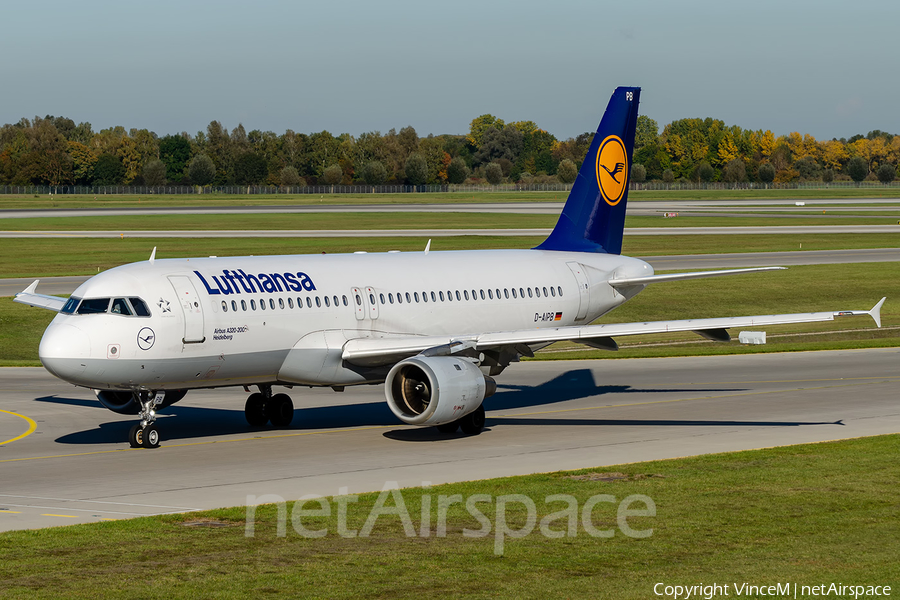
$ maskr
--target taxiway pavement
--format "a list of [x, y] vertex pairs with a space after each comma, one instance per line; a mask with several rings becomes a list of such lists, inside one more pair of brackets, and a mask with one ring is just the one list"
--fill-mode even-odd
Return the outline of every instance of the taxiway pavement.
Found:
[[351, 493], [382, 489], [387, 481], [407, 486], [608, 465], [692, 455], [900, 432], [900, 406], [896, 391], [900, 382], [900, 348], [806, 353], [616, 360], [527, 362], [513, 365], [498, 378], [499, 392], [487, 401], [487, 428], [480, 436], [443, 435], [432, 429], [399, 425], [385, 404], [382, 386], [364, 386], [341, 392], [295, 388], [291, 392], [296, 408], [294, 424], [287, 430], [247, 427], [242, 411], [246, 395], [240, 388], [194, 391], [158, 419], [164, 445], [157, 450], [130, 449], [125, 439], [134, 418], [103, 409], [89, 391], [60, 382], [40, 368], [5, 368], [0, 373], [0, 530], [32, 528], [251, 503], [264, 496], [294, 500], [305, 494], [335, 495], [344, 487]]

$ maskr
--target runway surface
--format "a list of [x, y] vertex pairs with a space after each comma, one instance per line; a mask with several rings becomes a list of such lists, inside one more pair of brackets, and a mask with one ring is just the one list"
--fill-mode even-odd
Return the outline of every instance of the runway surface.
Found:
[[130, 449], [125, 439], [134, 419], [107, 411], [85, 390], [60, 382], [39, 368], [9, 368], [0, 370], [0, 530], [40, 527], [252, 503], [265, 494], [292, 500], [306, 494], [335, 495], [344, 486], [350, 493], [378, 490], [391, 480], [407, 486], [608, 465], [674, 457], [900, 432], [900, 408], [896, 392], [900, 378], [900, 348], [808, 353], [653, 359], [535, 362], [515, 364], [498, 378], [499, 392], [487, 401], [487, 429], [479, 436], [448, 435], [398, 424], [385, 404], [381, 386], [350, 387], [344, 393], [296, 388], [291, 392], [296, 408], [294, 425], [288, 430], [250, 429], [242, 413], [246, 394], [238, 388], [192, 392], [159, 419], [164, 445], [156, 450]]
[[[220, 214], [272, 214], [374, 212], [425, 212], [430, 213], [453, 212], [482, 213], [560, 214], [564, 202], [523, 202], [504, 203], [362, 204], [326, 204], [251, 206], [134, 207], [69, 209], [65, 208], [39, 209], [0, 209], [0, 219], [54, 217], [128, 216], [171, 214], [187, 215]], [[641, 201], [639, 192], [629, 201], [628, 214], [656, 214], [660, 212], [686, 210], [709, 210], [731, 212], [806, 212], [825, 205], [829, 210], [882, 211], [900, 206], [900, 198], [801, 199], [697, 200], [682, 199]], [[796, 206], [797, 201], [804, 202], [805, 206]], [[560, 192], [560, 199], [564, 198], [566, 192]], [[523, 198], [528, 198], [527, 192], [523, 192]]]
[[[866, 249], [781, 252], [653, 256], [640, 258], [648, 262], [657, 270], [718, 269], [764, 266], [779, 266], [881, 262], [900, 262], [900, 248], [887, 248], [885, 249]], [[40, 277], [39, 292], [50, 295], [69, 295], [90, 276]], [[35, 278], [0, 279], [0, 297], [14, 295], [23, 290], [33, 282]]]

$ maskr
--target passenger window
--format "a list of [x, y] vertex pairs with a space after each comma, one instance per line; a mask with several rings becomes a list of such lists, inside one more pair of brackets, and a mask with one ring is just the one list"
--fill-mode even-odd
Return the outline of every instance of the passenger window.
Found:
[[385, 297], [383, 293], [380, 293], [379, 298], [382, 305], [385, 304]]
[[302, 308], [303, 304], [303, 300], [301, 297], [297, 297], [297, 307], [298, 309]]
[[428, 296], [427, 292], [423, 292], [422, 294], [422, 298], [423, 302], [428, 302]]
[[403, 298], [401, 293], [398, 293], [397, 296], [397, 300], [398, 304], [402, 304], [403, 302]]
[[137, 316], [144, 317], [150, 317], [150, 312], [145, 303], [140, 298], [130, 297], [129, 300], [134, 311]]
[[540, 290], [540, 289], [536, 287], [535, 290], [535, 294], [537, 298], [541, 297]]
[[488, 289], [488, 295], [489, 299], [493, 299], [493, 294], [491, 289]]
[[312, 306], [312, 301], [310, 297], [306, 297], [306, 303], [308, 308], [311, 308]]
[[512, 295], [514, 299], [518, 297], [517, 294], [517, 292], [515, 288], [513, 288], [512, 291]]
[[335, 294], [333, 297], [333, 303], [335, 307], [338, 307], [339, 305], [339, 300], [337, 296]]
[[405, 293], [407, 303], [411, 303], [411, 297], [409, 293]]
[[266, 310], [266, 304], [265, 299], [261, 299], [259, 302], [260, 309], [262, 310]]
[[324, 302], [326, 307], [330, 307], [330, 304], [329, 297], [325, 296], [324, 298]]
[[444, 292], [443, 291], [439, 291], [439, 296], [441, 301], [444, 302], [445, 300]]
[[388, 299], [390, 304], [393, 304], [394, 302], [393, 294], [391, 293], [388, 294]]
[[558, 294], [561, 298], [563, 295], [563, 291], [561, 287], [562, 286], [558, 286], [557, 288]]
[[508, 288], [504, 288], [504, 297], [507, 299], [509, 299], [509, 292]]
[[84, 299], [77, 310], [77, 314], [95, 314], [107, 312], [110, 302], [110, 298], [102, 298], [98, 299]]
[[467, 300], [468, 302], [469, 298], [469, 295], [468, 290], [464, 290], [463, 293], [466, 301]]
[[418, 304], [419, 300], [419, 297], [418, 292], [415, 292], [414, 295], [415, 300]]
[[455, 294], [457, 301], [461, 301], [461, 298], [460, 293], [457, 289], [455, 292]]
[[553, 289], [552, 285], [550, 288], [551, 296], [555, 297], [556, 296], [556, 292], [554, 287]]
[[525, 293], [524, 288], [519, 287], [521, 288], [519, 288], [520, 297], [523, 298], [525, 297]]
[[370, 304], [374, 306], [376, 304], [375, 297], [373, 293], [370, 293]]
[[243, 311], [246, 311], [247, 309], [247, 305], [245, 300], [241, 300], [241, 307]]
[[110, 312], [114, 314], [118, 314], [130, 316], [132, 312], [124, 298], [116, 298], [112, 300]]
[[543, 293], [544, 297], [548, 297], [548, 291], [546, 287], [543, 287]]
[[73, 314], [79, 303], [81, 299], [76, 297], [70, 297], [64, 306], [61, 312], [65, 314]]
[[227, 302], [223, 300], [222, 302], [222, 306], [223, 312], [227, 312], [228, 310], [228, 304]]
[[291, 309], [293, 309], [294, 305], [293, 304], [293, 299], [289, 297], [287, 301], [288, 303], [288, 307]]
[[279, 298], [279, 307], [280, 309], [284, 309], [285, 305], [284, 300], [283, 298]]
[[355, 298], [357, 307], [358, 306], [361, 306], [361, 298], [359, 294], [356, 294]]
[[232, 310], [236, 312], [237, 310], [237, 305], [236, 301], [232, 300], [231, 303]]
[[255, 311], [256, 309], [256, 304], [255, 299], [251, 299], [250, 304], [252, 310]]
[[531, 298], [533, 297], [532, 292], [532, 288], [528, 287], [530, 288], [527, 288], [529, 298]]
[[486, 299], [485, 298], [485, 293], [483, 289], [481, 290], [480, 291], [480, 295], [482, 300]]
[[477, 291], [473, 289], [472, 292], [471, 297], [472, 295], [472, 300], [477, 300]]
[[346, 295], [342, 295], [342, 299], [343, 303], [344, 306], [348, 306], [348, 300]]
[[315, 302], [317, 307], [321, 307], [321, 302], [320, 297], [316, 296], [315, 298]]

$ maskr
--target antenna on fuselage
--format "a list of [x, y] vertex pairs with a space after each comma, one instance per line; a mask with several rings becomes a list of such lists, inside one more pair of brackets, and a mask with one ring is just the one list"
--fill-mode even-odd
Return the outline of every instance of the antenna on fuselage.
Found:
[[431, 242], [433, 240], [429, 239], [426, 245], [424, 252], [427, 255], [429, 251]]
[[156, 251], [157, 248], [155, 246], [152, 251], [149, 260], [149, 262], [152, 266], [154, 263]]

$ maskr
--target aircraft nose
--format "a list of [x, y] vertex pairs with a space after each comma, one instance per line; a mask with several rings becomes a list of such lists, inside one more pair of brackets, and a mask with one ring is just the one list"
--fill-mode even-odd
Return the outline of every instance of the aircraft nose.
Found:
[[90, 356], [90, 340], [88, 335], [76, 326], [69, 324], [51, 323], [43, 335], [39, 348], [39, 358], [46, 369], [54, 375], [64, 380], [72, 382], [76, 381], [86, 368], [87, 360]]

